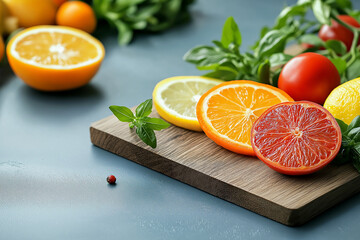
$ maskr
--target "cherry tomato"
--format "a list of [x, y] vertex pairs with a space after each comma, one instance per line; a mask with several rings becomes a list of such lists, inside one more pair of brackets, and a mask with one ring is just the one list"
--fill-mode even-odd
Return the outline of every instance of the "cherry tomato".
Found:
[[316, 53], [309, 52], [298, 55], [285, 64], [279, 76], [278, 87], [286, 92], [296, 101], [305, 100], [311, 101], [322, 105], [332, 90], [340, 84], [340, 76], [336, 68], [328, 58]]
[[[323, 25], [320, 29], [319, 33], [318, 34], [320, 38], [324, 41], [330, 40], [330, 39], [342, 41], [346, 46], [348, 51], [350, 50], [352, 43], [353, 39], [353, 35], [352, 31], [341, 25], [337, 22], [337, 21], [333, 20], [331, 22], [331, 26], [327, 25]], [[357, 22], [353, 17], [346, 15], [339, 15], [338, 18], [348, 24], [352, 26], [360, 28], [360, 23]], [[360, 44], [359, 40], [358, 45]]]

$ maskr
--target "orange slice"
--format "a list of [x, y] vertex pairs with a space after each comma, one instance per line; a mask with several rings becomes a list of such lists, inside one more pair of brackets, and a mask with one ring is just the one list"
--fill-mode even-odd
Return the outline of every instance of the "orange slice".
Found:
[[9, 61], [11, 67], [17, 76], [30, 86], [39, 90], [52, 91], [68, 90], [82, 86], [89, 82], [96, 73], [100, 66], [105, 54], [104, 48], [100, 41], [83, 31], [68, 27], [60, 26], [39, 26], [32, 27], [20, 32], [11, 39], [7, 47], [7, 54]]
[[250, 139], [251, 133], [251, 128], [256, 119], [266, 110], [273, 105], [283, 102], [294, 101], [291, 97], [283, 91], [269, 85], [243, 80], [237, 80], [223, 83], [216, 86], [211, 89], [202, 96], [198, 102], [196, 111], [198, 120], [201, 127], [208, 137], [221, 146], [231, 151], [238, 153], [255, 156], [255, 154], [252, 148]]

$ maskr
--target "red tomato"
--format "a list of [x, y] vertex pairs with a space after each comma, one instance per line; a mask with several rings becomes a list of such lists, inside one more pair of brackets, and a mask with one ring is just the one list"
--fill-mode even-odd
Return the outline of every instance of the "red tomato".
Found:
[[295, 101], [306, 100], [314, 102], [322, 105], [332, 90], [340, 84], [340, 76], [336, 68], [328, 58], [316, 53], [308, 52], [299, 55], [291, 59], [283, 68], [279, 76], [278, 87], [290, 95]]
[[[341, 25], [337, 22], [334, 20], [331, 21], [331, 26], [325, 25], [322, 26], [318, 34], [320, 38], [324, 41], [330, 40], [330, 39], [342, 41], [346, 46], [348, 51], [350, 50], [352, 43], [353, 39], [353, 35], [352, 31]], [[360, 28], [360, 23], [357, 22], [353, 17], [346, 15], [339, 15], [338, 18], [348, 24], [352, 26]], [[360, 42], [360, 40], [358, 44], [359, 46]]]

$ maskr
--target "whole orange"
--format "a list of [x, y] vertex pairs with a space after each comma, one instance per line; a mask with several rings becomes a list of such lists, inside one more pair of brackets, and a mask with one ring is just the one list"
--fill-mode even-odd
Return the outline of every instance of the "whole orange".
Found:
[[29, 27], [39, 25], [50, 25], [55, 23], [56, 7], [52, 1], [53, 0], [3, 0], [6, 9], [10, 15], [16, 17], [18, 20], [19, 27]]
[[67, 26], [75, 28], [80, 29], [89, 33], [91, 33], [95, 30], [97, 21], [96, 22], [96, 17], [94, 12], [92, 8], [87, 4], [83, 2], [79, 1], [70, 1], [62, 4], [58, 10], [56, 17], [56, 22], [58, 25]]
[[68, 0], [53, 0], [54, 4], [58, 7], [60, 6]]

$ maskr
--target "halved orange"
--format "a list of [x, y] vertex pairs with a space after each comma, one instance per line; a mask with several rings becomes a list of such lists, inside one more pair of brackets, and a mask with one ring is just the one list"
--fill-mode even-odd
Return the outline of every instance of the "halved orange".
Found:
[[201, 97], [197, 105], [196, 113], [200, 125], [207, 136], [219, 145], [233, 152], [254, 156], [255, 154], [252, 148], [250, 138], [251, 128], [256, 119], [268, 108], [276, 104], [283, 102], [294, 101], [291, 97], [283, 91], [272, 86], [251, 81], [243, 80], [236, 80], [223, 83], [212, 88]]
[[5, 49], [5, 48], [2, 36], [0, 36], [0, 61], [1, 61], [4, 55]]
[[281, 103], [270, 108], [262, 114], [254, 124], [252, 130], [251, 139], [252, 145], [257, 157], [271, 168], [281, 173], [291, 175], [300, 175], [312, 173], [324, 167], [334, 159], [340, 149], [342, 138], [340, 128], [335, 119], [326, 109], [316, 103], [305, 101]]
[[7, 54], [10, 65], [17, 76], [30, 86], [39, 90], [54, 91], [68, 90], [82, 86], [89, 82], [96, 73], [100, 66], [105, 54], [104, 48], [101, 42], [84, 31], [68, 27], [60, 26], [35, 26], [22, 31], [15, 35], [10, 41], [7, 46]]

